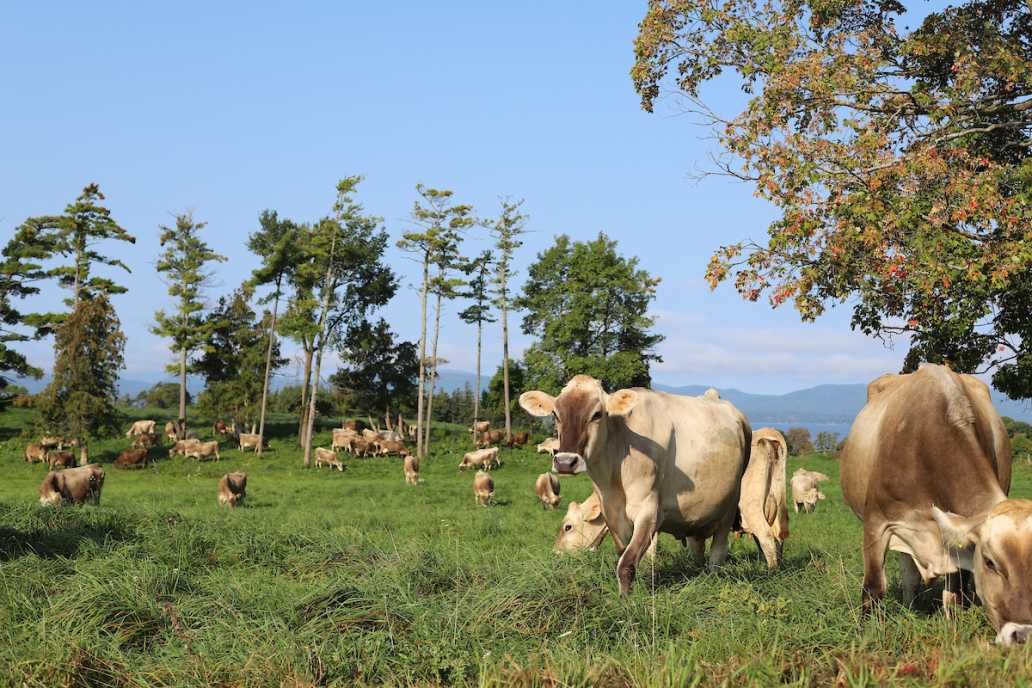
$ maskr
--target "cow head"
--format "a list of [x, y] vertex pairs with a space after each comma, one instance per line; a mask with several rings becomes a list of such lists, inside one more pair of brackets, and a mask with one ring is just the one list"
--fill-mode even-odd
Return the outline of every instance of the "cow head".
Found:
[[976, 591], [983, 602], [989, 618], [998, 632], [997, 642], [1004, 645], [1023, 644], [1032, 634], [1032, 500], [1003, 500], [987, 513], [965, 518], [933, 507], [933, 515], [939, 526], [943, 540], [955, 565], [974, 573]]
[[594, 549], [600, 544], [607, 531], [607, 526], [601, 511], [600, 502], [595, 494], [582, 503], [571, 501], [555, 541], [553, 549], [556, 553], [569, 552], [587, 549]]
[[520, 404], [529, 414], [540, 417], [553, 416], [559, 440], [559, 449], [553, 459], [554, 470], [561, 474], [572, 474], [586, 471], [591, 458], [606, 443], [609, 418], [629, 415], [637, 401], [637, 394], [632, 390], [620, 390], [610, 395], [605, 393], [598, 380], [584, 375], [578, 375], [571, 379], [556, 398], [537, 390], [520, 395]]

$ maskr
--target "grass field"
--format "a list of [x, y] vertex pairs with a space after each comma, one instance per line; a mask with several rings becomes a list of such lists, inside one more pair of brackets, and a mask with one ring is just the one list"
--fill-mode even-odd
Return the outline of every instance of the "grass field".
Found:
[[[545, 512], [533, 496], [533, 481], [549, 464], [532, 450], [503, 452], [504, 465], [495, 472], [496, 506], [474, 506], [471, 474], [455, 470], [466, 437], [453, 431], [423, 465], [421, 485], [406, 486], [398, 459], [351, 459], [344, 473], [303, 468], [285, 419], [273, 428], [281, 435], [263, 460], [227, 447], [219, 464], [174, 458], [133, 473], [108, 467], [101, 505], [54, 510], [38, 507], [36, 491], [45, 469], [21, 462], [22, 439], [10, 436], [28, 420], [28, 412], [13, 410], [1, 415], [0, 543], [0, 681], [7, 685], [54, 686], [592, 685], [605, 686], [729, 685], [1030, 685], [1032, 665], [1027, 649], [1002, 650], [990, 645], [993, 633], [981, 610], [973, 607], [949, 621], [936, 612], [933, 591], [912, 611], [895, 602], [897, 571], [893, 561], [890, 600], [865, 624], [859, 623], [860, 525], [844, 505], [835, 479], [815, 514], [793, 514], [784, 568], [769, 574], [748, 540], [733, 541], [730, 562], [714, 574], [694, 566], [676, 542], [664, 536], [654, 569], [644, 560], [632, 596], [617, 597], [612, 543], [591, 554], [557, 557], [550, 548], [567, 503], [591, 493], [586, 476], [563, 477], [561, 510]], [[216, 507], [216, 481], [233, 468], [248, 472], [248, 506], [232, 511]], [[789, 472], [803, 464], [837, 477], [837, 463], [826, 457], [791, 458]], [[1013, 495], [1032, 496], [1032, 468], [1017, 466]], [[125, 439], [94, 446], [94, 456], [109, 464]]]

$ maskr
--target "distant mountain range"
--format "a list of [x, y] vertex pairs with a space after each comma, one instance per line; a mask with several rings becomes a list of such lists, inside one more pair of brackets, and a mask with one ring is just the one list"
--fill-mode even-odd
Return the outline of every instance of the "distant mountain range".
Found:
[[[866, 384], [843, 384], [839, 385], [822, 385], [779, 395], [753, 394], [732, 388], [718, 389], [722, 398], [729, 400], [750, 418], [752, 424], [825, 423], [850, 424], [866, 402]], [[1011, 400], [999, 392], [993, 391], [993, 402], [1002, 415], [1032, 423], [1032, 402]], [[465, 371], [441, 369], [439, 376], [439, 389], [449, 392], [455, 390], [475, 386], [475, 374]], [[119, 393], [134, 396], [155, 384], [159, 379], [150, 380], [124, 379], [119, 382]], [[688, 395], [701, 395], [710, 387], [702, 385], [672, 386], [655, 382], [654, 389]], [[48, 379], [36, 380], [21, 380], [16, 383], [27, 387], [31, 393], [36, 393], [47, 384]], [[191, 377], [187, 382], [190, 391], [194, 396], [203, 389], [203, 380]], [[294, 380], [277, 378], [272, 386], [277, 389], [287, 384], [298, 384]], [[490, 376], [484, 373], [481, 387], [486, 390]]]

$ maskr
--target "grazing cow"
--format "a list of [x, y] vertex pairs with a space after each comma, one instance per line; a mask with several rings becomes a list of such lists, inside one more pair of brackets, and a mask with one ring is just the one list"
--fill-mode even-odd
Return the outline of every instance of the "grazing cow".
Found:
[[184, 457], [191, 457], [200, 460], [208, 459], [214, 455], [215, 461], [220, 461], [219, 444], [217, 440], [207, 442], [202, 442], [198, 441], [187, 447], [184, 453]]
[[402, 456], [408, 453], [406, 446], [401, 441], [385, 440], [380, 440], [379, 443], [378, 453], [384, 455], [393, 455]]
[[793, 474], [791, 482], [794, 511], [799, 512], [801, 507], [804, 513], [810, 513], [815, 510], [817, 502], [826, 498], [819, 488], [819, 483], [830, 479], [827, 475], [800, 467]]
[[382, 442], [386, 441], [393, 442], [402, 442], [404, 438], [400, 432], [385, 430], [377, 433], [376, 438]]
[[553, 548], [555, 552], [568, 552], [585, 549], [595, 549], [601, 542], [608, 532], [605, 520], [602, 514], [601, 505], [597, 493], [593, 494], [581, 503], [572, 500], [568, 505], [567, 514], [562, 523]]
[[164, 436], [170, 441], [175, 442], [177, 439], [176, 424], [172, 421], [167, 421], [164, 427]]
[[149, 462], [148, 451], [144, 448], [131, 448], [121, 452], [114, 462], [114, 467], [126, 469], [146, 467]]
[[25, 447], [24, 454], [24, 458], [25, 462], [30, 463], [43, 462], [46, 458], [46, 451], [43, 446], [37, 443], [30, 443]]
[[911, 601], [920, 582], [946, 576], [943, 603], [948, 614], [960, 591], [959, 570], [972, 570], [976, 590], [997, 633], [997, 642], [1007, 645], [1024, 642], [1032, 633], [1032, 501], [1007, 498], [1011, 482], [1012, 450], [1003, 422], [991, 402], [989, 388], [976, 377], [956, 373], [944, 366], [925, 364], [912, 374], [881, 376], [868, 386], [868, 401], [854, 423], [840, 455], [842, 497], [863, 523], [864, 582], [862, 598], [865, 611], [885, 594], [884, 558], [887, 548], [899, 552], [905, 601]]
[[561, 450], [553, 458], [554, 469], [561, 474], [588, 472], [600, 500], [604, 516], [620, 554], [616, 570], [621, 595], [629, 593], [640, 557], [651, 547], [657, 532], [668, 532], [679, 539], [712, 537], [710, 566], [718, 565], [726, 559], [728, 548], [727, 538], [736, 516], [742, 476], [747, 463], [752, 433], [747, 419], [729, 402], [707, 397], [680, 396], [638, 388], [606, 394], [596, 379], [580, 374], [569, 381], [557, 398], [537, 390], [521, 394], [520, 405], [533, 416], [556, 416]]
[[484, 471], [478, 471], [474, 479], [473, 489], [475, 498], [475, 503], [479, 505], [486, 506], [491, 502], [494, 492], [494, 483], [490, 474]]
[[369, 453], [375, 451], [375, 443], [362, 437], [356, 437], [351, 441], [353, 455], [365, 457], [369, 455]]
[[317, 469], [324, 465], [328, 465], [331, 469], [336, 468], [341, 472], [345, 469], [342, 461], [338, 458], [335, 451], [318, 446], [315, 450], [315, 465]]
[[63, 504], [71, 504], [78, 505], [87, 502], [99, 504], [104, 480], [104, 471], [99, 465], [89, 464], [84, 466], [60, 471], [50, 471], [44, 479], [39, 488], [39, 501], [42, 506], [59, 506]]
[[783, 543], [789, 534], [786, 489], [786, 473], [787, 445], [780, 432], [772, 428], [760, 428], [753, 433], [750, 460], [742, 479], [739, 506], [742, 532], [751, 533], [770, 569], [779, 566], [782, 560]]
[[486, 432], [490, 430], [490, 421], [477, 421], [469, 427], [469, 431], [471, 435], [475, 433], [478, 434]]
[[545, 440], [536, 446], [537, 453], [548, 453], [551, 457], [559, 450], [559, 440], [556, 438], [550, 438]]
[[535, 492], [545, 509], [553, 509], [557, 507], [561, 501], [560, 494], [560, 484], [557, 476], [551, 472], [539, 474], [535, 484]]
[[39, 440], [39, 444], [44, 450], [57, 449], [63, 449], [63, 439], [55, 436], [42, 436]]
[[194, 445], [199, 443], [199, 440], [192, 438], [191, 439], [177, 440], [169, 450], [169, 458], [176, 455], [181, 455], [186, 456], [189, 449]]
[[131, 446], [134, 448], [139, 448], [148, 449], [157, 443], [157, 435], [153, 433], [143, 434], [134, 437]]
[[227, 506], [233, 508], [242, 504], [246, 496], [246, 489], [247, 477], [246, 473], [238, 471], [226, 474], [219, 480], [217, 501], [220, 506]]
[[343, 449], [350, 451], [352, 441], [357, 435], [356, 431], [344, 429], [333, 429], [331, 446], [332, 450]]
[[488, 470], [493, 467], [500, 465], [499, 458], [499, 447], [476, 450], [466, 453], [458, 466], [459, 470], [476, 467]]
[[155, 432], [155, 421], [151, 420], [141, 420], [133, 423], [125, 435], [127, 438], [139, 435], [147, 434], [151, 434]]
[[500, 443], [503, 438], [503, 432], [498, 430], [489, 430], [480, 435], [476, 446], [479, 448], [485, 448], [491, 445]]
[[47, 453], [47, 461], [51, 470], [70, 468], [76, 466], [76, 462], [73, 453], [66, 451], [51, 451]]
[[529, 432], [525, 431], [521, 431], [512, 433], [507, 443], [508, 448], [513, 448], [517, 446], [525, 446], [529, 440]]
[[238, 437], [239, 450], [243, 451], [249, 448], [253, 450], [256, 454], [262, 440], [261, 436], [255, 433], [240, 433]]
[[407, 453], [404, 457], [404, 470], [405, 482], [410, 485], [417, 485], [419, 480], [419, 464], [418, 459], [414, 456]]

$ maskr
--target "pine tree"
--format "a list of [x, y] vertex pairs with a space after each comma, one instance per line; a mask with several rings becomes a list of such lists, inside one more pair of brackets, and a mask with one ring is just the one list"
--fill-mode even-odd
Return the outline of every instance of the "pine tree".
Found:
[[509, 352], [508, 315], [513, 306], [513, 300], [510, 293], [509, 284], [512, 274], [512, 262], [514, 251], [523, 245], [520, 236], [526, 232], [527, 216], [519, 212], [524, 201], [513, 202], [506, 200], [502, 202], [500, 215], [489, 228], [495, 238], [497, 255], [494, 289], [494, 303], [501, 314], [503, 354], [502, 366], [504, 390], [505, 430], [506, 442], [511, 438], [510, 388], [509, 381]]
[[191, 355], [208, 337], [207, 324], [201, 314], [204, 307], [202, 293], [212, 274], [204, 269], [207, 264], [213, 262], [224, 262], [226, 258], [210, 249], [199, 235], [207, 223], [195, 221], [189, 212], [177, 216], [174, 227], [161, 226], [160, 245], [165, 249], [158, 257], [156, 269], [167, 276], [170, 296], [176, 299], [175, 311], [168, 315], [163, 309], [156, 312], [153, 333], [173, 340], [171, 350], [178, 354], [178, 362], [170, 367], [170, 372], [179, 372], [180, 398], [176, 436], [184, 437], [186, 432], [186, 378], [188, 363]]
[[491, 251], [485, 251], [465, 264], [463, 270], [467, 276], [467, 290], [461, 295], [471, 301], [471, 305], [459, 313], [460, 319], [469, 324], [475, 324], [477, 329], [476, 346], [476, 393], [472, 395], [472, 412], [474, 432], [473, 437], [474, 444], [477, 444], [476, 424], [480, 419], [481, 361], [483, 324], [496, 321], [490, 311], [489, 276], [493, 266]]

